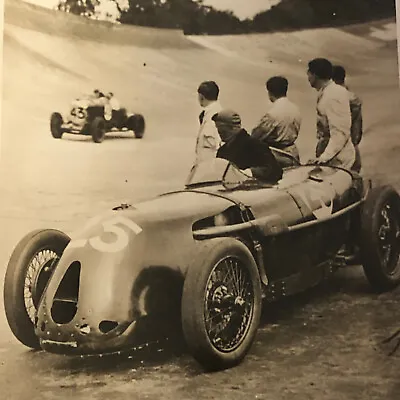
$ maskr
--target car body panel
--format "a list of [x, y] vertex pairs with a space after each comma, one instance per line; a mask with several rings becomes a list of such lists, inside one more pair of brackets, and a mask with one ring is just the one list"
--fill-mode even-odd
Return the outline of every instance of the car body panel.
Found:
[[[293, 292], [297, 282], [303, 282], [301, 287], [316, 283], [332, 269], [327, 263], [343, 242], [348, 231], [352, 213], [357, 211], [346, 212], [338, 218], [330, 218], [335, 212], [362, 201], [365, 185], [347, 172], [337, 168], [304, 166], [287, 170], [282, 180], [275, 185], [261, 185], [245, 189], [228, 190], [221, 184], [209, 184], [202, 188], [189, 187], [129, 206], [118, 207], [93, 219], [73, 235], [54, 272], [38, 307], [36, 333], [41, 340], [42, 347], [48, 351], [79, 354], [114, 351], [149, 338], [149, 333], [159, 334], [179, 320], [180, 301], [184, 279], [188, 269], [196, 266], [205, 254], [210, 237], [199, 238], [196, 234], [199, 225], [206, 231], [214, 227], [214, 218], [234, 208], [238, 217], [219, 228], [232, 231], [225, 235], [239, 238], [252, 246], [258, 241], [261, 245], [261, 254], [253, 246], [251, 250], [257, 260], [261, 272], [265, 272], [268, 280], [267, 292], [275, 299], [274, 285], [279, 285], [280, 295], [285, 295], [285, 286], [282, 282], [291, 282]], [[75, 303], [76, 310], [64, 322], [61, 309], [70, 310], [66, 295], [57, 303], [59, 289], [68, 273], [80, 263], [79, 285]], [[99, 328], [102, 321], [114, 322], [115, 327], [104, 334]], [[236, 229], [240, 224], [248, 224], [244, 230]], [[61, 318], [62, 323], [57, 323], [52, 316], [52, 308], [56, 320]], [[65, 285], [65, 293], [75, 290]], [[303, 224], [305, 228], [293, 229]]]

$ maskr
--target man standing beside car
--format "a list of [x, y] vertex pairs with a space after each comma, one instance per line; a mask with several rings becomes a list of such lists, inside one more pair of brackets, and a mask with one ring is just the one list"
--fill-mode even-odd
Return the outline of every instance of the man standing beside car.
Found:
[[219, 135], [214, 123], [211, 118], [222, 109], [218, 100], [219, 94], [219, 86], [213, 81], [204, 81], [199, 86], [197, 91], [198, 93], [198, 100], [200, 105], [203, 109], [199, 116], [199, 120], [200, 126], [196, 142], [195, 151], [195, 165], [205, 160], [215, 158], [218, 149], [221, 143]]
[[298, 149], [295, 143], [298, 137], [301, 125], [301, 116], [299, 108], [287, 98], [288, 81], [285, 77], [279, 76], [273, 76], [266, 83], [266, 87], [270, 101], [272, 102], [272, 106], [268, 112], [263, 116], [258, 125], [252, 131], [251, 136], [271, 146], [288, 153], [295, 159], [293, 161], [284, 156], [280, 157], [277, 153], [275, 156], [282, 166], [290, 166], [295, 165], [295, 161], [300, 162]]
[[309, 61], [307, 75], [311, 87], [318, 91], [317, 104], [317, 136], [316, 157], [308, 161], [311, 163], [322, 164], [332, 166], [336, 166], [351, 170], [355, 161], [355, 150], [351, 138], [351, 118], [348, 94], [346, 88], [335, 83], [332, 79], [333, 69], [330, 61], [323, 58], [317, 58]]
[[353, 170], [360, 173], [361, 169], [361, 157], [358, 145], [361, 141], [363, 133], [362, 103], [361, 99], [353, 92], [348, 87], [345, 82], [346, 75], [346, 71], [344, 67], [336, 64], [333, 68], [333, 79], [335, 83], [344, 87], [347, 89], [349, 97], [351, 117], [351, 136], [353, 144], [355, 148], [355, 162], [352, 167], [352, 171]]

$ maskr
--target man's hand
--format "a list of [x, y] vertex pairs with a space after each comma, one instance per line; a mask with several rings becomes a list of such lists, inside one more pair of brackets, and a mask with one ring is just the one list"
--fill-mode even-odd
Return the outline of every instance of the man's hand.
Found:
[[318, 158], [312, 158], [307, 161], [307, 164], [322, 165], [326, 164], [326, 161], [322, 160], [321, 159], [317, 157]]
[[319, 160], [319, 158], [310, 158], [307, 162], [307, 164], [317, 164]]

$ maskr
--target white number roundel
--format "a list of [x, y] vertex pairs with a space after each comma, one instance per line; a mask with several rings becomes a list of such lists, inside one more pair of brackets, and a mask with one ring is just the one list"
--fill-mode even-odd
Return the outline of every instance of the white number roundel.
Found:
[[95, 249], [102, 252], [117, 252], [122, 250], [128, 245], [129, 241], [129, 237], [128, 232], [116, 224], [120, 224], [124, 226], [137, 235], [143, 230], [137, 225], [137, 224], [130, 220], [122, 217], [116, 217], [112, 219], [102, 223], [105, 232], [111, 233], [115, 235], [115, 240], [109, 243], [102, 240], [100, 236], [94, 237], [89, 240], [90, 245]]
[[[142, 232], [142, 228], [134, 222], [127, 218], [118, 216], [102, 222], [103, 229], [105, 233], [111, 233], [114, 239], [110, 242], [105, 242], [101, 237], [101, 235], [89, 238], [90, 239], [79, 239], [71, 241], [68, 246], [68, 249], [84, 247], [88, 242], [92, 248], [100, 252], [111, 253], [122, 251], [129, 243], [129, 236], [132, 232], [137, 235]], [[97, 221], [94, 219], [93, 223]]]

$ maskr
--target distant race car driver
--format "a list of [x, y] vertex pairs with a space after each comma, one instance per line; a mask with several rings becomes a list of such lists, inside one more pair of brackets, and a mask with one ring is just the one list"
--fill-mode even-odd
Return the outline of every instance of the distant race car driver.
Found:
[[109, 104], [111, 107], [113, 111], [118, 111], [120, 108], [120, 104], [119, 102], [112, 92], [108, 92], [110, 93], [107, 93], [106, 97], [108, 100]]

